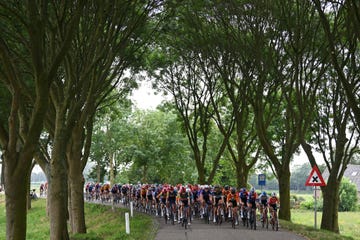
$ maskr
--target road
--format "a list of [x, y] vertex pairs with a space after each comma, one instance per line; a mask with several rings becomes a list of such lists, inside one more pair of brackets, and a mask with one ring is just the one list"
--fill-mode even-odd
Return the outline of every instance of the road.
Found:
[[206, 224], [202, 221], [196, 220], [186, 229], [176, 222], [175, 225], [167, 224], [162, 219], [158, 219], [159, 223], [159, 227], [158, 232], [156, 236], [156, 240], [213, 240], [242, 239], [251, 240], [255, 239], [278, 240], [282, 239], [287, 240], [306, 240], [307, 238], [300, 236], [288, 231], [284, 230], [280, 228], [279, 231], [273, 231], [269, 225], [269, 229], [262, 228], [259, 221], [257, 224], [257, 230], [251, 230], [241, 225], [236, 227], [235, 229], [232, 228], [230, 223], [224, 223], [220, 226], [212, 223]]

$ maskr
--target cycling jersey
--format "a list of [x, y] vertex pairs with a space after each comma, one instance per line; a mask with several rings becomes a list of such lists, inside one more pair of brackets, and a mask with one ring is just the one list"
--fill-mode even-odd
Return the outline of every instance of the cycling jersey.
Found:
[[236, 194], [232, 194], [231, 191], [227, 196], [227, 203], [232, 203], [233, 208], [234, 207], [237, 207], [237, 203], [239, 202], [239, 196], [235, 193]]
[[268, 196], [266, 195], [261, 194], [259, 197], [259, 201], [260, 201], [262, 205], [267, 206], [268, 198]]
[[213, 192], [213, 195], [215, 199], [215, 206], [218, 206], [219, 201], [222, 199], [223, 195], [221, 190], [219, 188], [218, 190]]
[[189, 198], [189, 194], [186, 192], [183, 192], [179, 193], [179, 199], [183, 204], [184, 206], [188, 206], [189, 204], [189, 200], [188, 202]]
[[203, 199], [205, 202], [205, 203], [210, 204], [211, 203], [210, 198], [210, 192], [208, 191], [202, 190], [201, 194]]
[[170, 203], [176, 203], [177, 192], [175, 190], [171, 192], [171, 191], [168, 192], [167, 199], [169, 202]]

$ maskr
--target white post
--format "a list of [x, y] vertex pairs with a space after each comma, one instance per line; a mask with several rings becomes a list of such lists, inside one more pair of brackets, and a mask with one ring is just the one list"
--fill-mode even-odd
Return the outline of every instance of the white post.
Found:
[[133, 216], [133, 201], [131, 201], [130, 204], [130, 214], [132, 218]]
[[127, 211], [125, 214], [125, 221], [126, 233], [129, 234], [130, 234], [130, 227], [129, 214]]

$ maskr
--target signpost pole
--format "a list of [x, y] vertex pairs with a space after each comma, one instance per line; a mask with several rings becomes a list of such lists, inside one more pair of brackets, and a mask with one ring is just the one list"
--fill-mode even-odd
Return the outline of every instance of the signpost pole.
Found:
[[314, 228], [317, 229], [317, 186], [314, 186], [314, 199], [315, 197], [314, 202]]
[[326, 184], [321, 174], [316, 165], [315, 165], [312, 170], [310, 174], [305, 183], [305, 186], [313, 186], [314, 188], [314, 227], [316, 230], [317, 226], [317, 186], [326, 186]]

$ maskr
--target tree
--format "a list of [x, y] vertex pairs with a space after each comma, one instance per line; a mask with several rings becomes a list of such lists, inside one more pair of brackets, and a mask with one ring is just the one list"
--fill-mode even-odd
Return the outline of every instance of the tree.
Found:
[[[86, 232], [84, 213], [83, 187], [84, 183], [82, 172], [88, 159], [91, 142], [94, 115], [97, 109], [103, 104], [108, 104], [114, 100], [113, 95], [109, 97], [109, 93], [116, 87], [118, 91], [117, 98], [125, 97], [134, 86], [132, 79], [124, 77], [124, 71], [136, 65], [138, 57], [141, 56], [142, 47], [150, 39], [144, 35], [148, 20], [158, 6], [156, 1], [151, 1], [144, 4], [137, 2], [113, 2], [103, 3], [89, 2], [80, 20], [80, 27], [71, 46], [71, 51], [66, 55], [65, 60], [56, 82], [51, 89], [51, 107], [48, 113], [48, 119], [46, 127], [52, 142], [51, 158], [41, 164], [48, 178], [49, 184], [49, 190], [50, 218], [51, 222], [66, 221], [66, 216], [61, 215], [65, 213], [69, 201], [70, 228], [73, 233], [82, 233]], [[53, 230], [65, 232], [63, 228]], [[69, 183], [69, 191], [67, 194], [67, 187]]]
[[[0, 70], [0, 80], [7, 88], [12, 97], [8, 101], [11, 107], [8, 113], [8, 123], [0, 122], [0, 142], [3, 150], [5, 169], [5, 186], [12, 191], [6, 191], [7, 239], [25, 239], [26, 233], [26, 204], [28, 192], [28, 178], [32, 161], [42, 129], [48, 105], [49, 89], [56, 76], [57, 71], [68, 49], [79, 19], [84, 3], [80, 1], [71, 4], [63, 3], [42, 3], [26, 2], [26, 4], [3, 1], [0, 4], [1, 19], [0, 52], [2, 66]], [[21, 182], [26, 184], [17, 184]]]
[[[336, 82], [336, 76], [330, 69], [327, 73], [327, 80], [322, 83], [321, 94], [318, 99], [317, 108], [317, 118], [312, 127], [313, 136], [313, 140], [316, 144], [315, 150], [321, 153], [323, 159], [329, 172], [329, 176], [327, 182], [327, 186], [321, 188], [323, 196], [323, 216], [320, 228], [339, 233], [338, 217], [339, 197], [340, 184], [347, 166], [354, 155], [359, 153], [358, 145], [360, 140], [360, 135], [358, 134], [351, 117], [351, 111], [340, 83], [338, 79]], [[319, 160], [315, 160], [311, 147], [308, 144], [306, 151], [312, 166], [316, 165]]]
[[[254, 8], [264, 6], [266, 8], [259, 8], [257, 18], [253, 22], [249, 36], [252, 40], [249, 49], [255, 49], [253, 61], [249, 65], [255, 67], [248, 69], [249, 82], [253, 78], [255, 97], [253, 103], [258, 135], [264, 151], [271, 162], [274, 173], [279, 181], [279, 189], [282, 205], [279, 215], [280, 219], [290, 220], [290, 163], [294, 155], [298, 150], [302, 138], [308, 131], [313, 118], [314, 101], [325, 66], [321, 50], [323, 45], [314, 29], [318, 29], [319, 23], [310, 4], [305, 2], [290, 1], [286, 3], [280, 1], [271, 5], [263, 3], [255, 4]], [[272, 26], [270, 30], [268, 26]]]
[[238, 187], [246, 186], [249, 172], [255, 165], [259, 157], [260, 151], [260, 145], [257, 138], [254, 121], [254, 116], [251, 109], [249, 100], [252, 94], [250, 87], [249, 82], [244, 80], [243, 63], [238, 61], [247, 40], [243, 30], [243, 17], [244, 11], [240, 6], [239, 2], [231, 1], [226, 4], [219, 4], [205, 1], [199, 10], [193, 9], [185, 13], [184, 20], [184, 26], [191, 33], [187, 39], [194, 50], [200, 53], [193, 56], [192, 61], [201, 67], [205, 77], [202, 81], [213, 92], [210, 96], [214, 113], [214, 118], [218, 128], [222, 134], [227, 146], [228, 156], [234, 164], [237, 183]]
[[[105, 133], [103, 125], [107, 115], [103, 115], [99, 120], [102, 126], [102, 130], [96, 126], [94, 134], [94, 146], [91, 153], [94, 153], [103, 150], [108, 153], [97, 159], [97, 163], [109, 169], [108, 161], [103, 159], [110, 154], [111, 155], [116, 152], [114, 166], [115, 178], [121, 179], [122, 184], [128, 182], [132, 183], [140, 181], [146, 183], [167, 183], [176, 184], [180, 182], [192, 182], [193, 169], [186, 140], [181, 131], [179, 122], [176, 115], [170, 112], [164, 112], [159, 110], [153, 111], [145, 111], [137, 110], [132, 113], [123, 115], [113, 119], [107, 128]], [[109, 112], [108, 114], [114, 115]]]
[[[353, 114], [358, 128], [360, 128], [360, 109], [359, 105], [360, 97], [358, 93], [360, 89], [359, 66], [358, 60], [359, 56], [359, 50], [360, 32], [358, 27], [360, 23], [359, 11], [360, 7], [359, 2], [350, 0], [348, 1], [328, 1], [312, 0], [319, 14], [326, 38], [330, 55], [331, 62], [344, 89], [348, 102]], [[345, 50], [348, 54], [342, 54]], [[349, 68], [352, 74], [348, 74]]]

